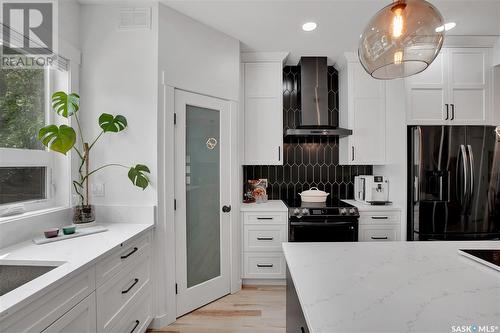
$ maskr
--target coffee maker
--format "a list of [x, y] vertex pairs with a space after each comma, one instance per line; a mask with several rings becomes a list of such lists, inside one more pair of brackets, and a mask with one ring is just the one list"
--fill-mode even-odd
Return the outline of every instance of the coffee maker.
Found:
[[355, 200], [360, 202], [364, 202], [373, 205], [387, 205], [392, 203], [389, 200], [389, 181], [385, 177], [381, 176], [363, 175], [359, 175], [361, 176], [356, 176], [354, 182]]

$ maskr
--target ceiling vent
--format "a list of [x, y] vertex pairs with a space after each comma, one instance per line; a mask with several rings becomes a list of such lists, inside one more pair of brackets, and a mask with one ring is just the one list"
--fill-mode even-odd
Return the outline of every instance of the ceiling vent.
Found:
[[119, 30], [138, 30], [151, 29], [151, 7], [146, 7], [144, 8], [121, 8], [119, 14]]

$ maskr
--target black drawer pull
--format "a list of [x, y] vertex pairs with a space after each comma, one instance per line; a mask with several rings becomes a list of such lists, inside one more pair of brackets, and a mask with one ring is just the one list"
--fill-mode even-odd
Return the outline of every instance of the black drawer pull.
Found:
[[257, 237], [257, 240], [267, 241], [271, 241], [275, 238], [271, 237]]
[[129, 332], [132, 333], [133, 333], [138, 326], [140, 322], [141, 321], [137, 320], [136, 319], [135, 324], [131, 331]]
[[386, 216], [373, 216], [370, 218], [375, 219], [388, 219], [388, 217]]
[[257, 220], [272, 220], [275, 218], [271, 217], [257, 217]]
[[383, 237], [373, 237], [372, 235], [371, 239], [374, 240], [387, 240], [388, 238], [387, 236]]
[[138, 248], [136, 247], [134, 247], [133, 250], [128, 253], [128, 254], [121, 256], [121, 259], [125, 259], [132, 255], [133, 254], [137, 251], [138, 251]]
[[139, 279], [135, 278], [133, 283], [125, 290], [122, 290], [121, 293], [124, 294], [128, 293], [139, 281]]
[[257, 267], [260, 268], [272, 268], [273, 266], [273, 264], [257, 264]]

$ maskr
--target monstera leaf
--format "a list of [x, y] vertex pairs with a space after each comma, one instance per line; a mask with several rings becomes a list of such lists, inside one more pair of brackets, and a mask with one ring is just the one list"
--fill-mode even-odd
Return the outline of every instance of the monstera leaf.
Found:
[[149, 168], [144, 165], [138, 164], [134, 167], [131, 167], [128, 173], [128, 176], [134, 185], [139, 187], [143, 189], [144, 190], [149, 184], [149, 179], [146, 173], [149, 174], [150, 172]]
[[127, 125], [127, 121], [125, 117], [121, 115], [114, 116], [110, 114], [103, 113], [98, 119], [99, 125], [103, 130], [105, 132], [112, 132], [116, 133], [122, 131]]
[[44, 127], [39, 131], [38, 135], [38, 139], [47, 147], [51, 150], [59, 152], [65, 154], [73, 147], [76, 141], [76, 134], [73, 128], [65, 125], [58, 126], [54, 125], [49, 125]]
[[76, 113], [79, 109], [79, 103], [80, 97], [75, 93], [67, 94], [62, 91], [57, 91], [52, 96], [52, 106], [57, 113], [62, 116], [66, 118]]

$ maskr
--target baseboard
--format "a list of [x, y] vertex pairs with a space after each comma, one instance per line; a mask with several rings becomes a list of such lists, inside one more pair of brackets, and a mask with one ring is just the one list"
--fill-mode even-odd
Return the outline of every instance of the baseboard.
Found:
[[246, 285], [286, 285], [286, 279], [243, 279], [242, 282], [243, 286]]
[[149, 329], [154, 329], [159, 330], [166, 327], [167, 326], [175, 321], [175, 318], [173, 322], [166, 313], [164, 315], [153, 318], [149, 326]]

